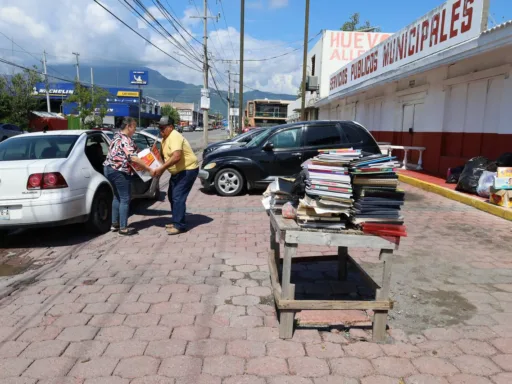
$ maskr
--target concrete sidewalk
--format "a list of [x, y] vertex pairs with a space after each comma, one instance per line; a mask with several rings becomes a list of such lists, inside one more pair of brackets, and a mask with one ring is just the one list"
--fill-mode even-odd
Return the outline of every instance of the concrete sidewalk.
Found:
[[[44, 259], [50, 251], [70, 253], [68, 258], [0, 302], [0, 384], [105, 384], [201, 383], [230, 384], [344, 384], [512, 384], [512, 326], [509, 319], [512, 312], [512, 241], [509, 222], [470, 207], [406, 185], [407, 201], [404, 210], [409, 235], [402, 243], [394, 263], [392, 298], [397, 301], [390, 320], [390, 338], [384, 345], [366, 342], [370, 335], [364, 331], [320, 331], [316, 329], [298, 329], [290, 341], [279, 340], [276, 315], [271, 296], [267, 264], [269, 223], [257, 194], [227, 199], [201, 192], [197, 183], [189, 198], [188, 219], [192, 227], [188, 233], [172, 237], [165, 234], [163, 227], [169, 220], [168, 202], [159, 202], [148, 207], [138, 203], [131, 221], [141, 232], [138, 236], [127, 238], [112, 234], [58, 247], [59, 233], [54, 233], [39, 241], [50, 246], [40, 253]], [[362, 249], [349, 252], [371, 270], [377, 271], [377, 252]], [[325, 276], [316, 268], [295, 271], [296, 275], [308, 277], [312, 286], [322, 284]], [[334, 254], [333, 249], [301, 247], [298, 252], [311, 255]]]

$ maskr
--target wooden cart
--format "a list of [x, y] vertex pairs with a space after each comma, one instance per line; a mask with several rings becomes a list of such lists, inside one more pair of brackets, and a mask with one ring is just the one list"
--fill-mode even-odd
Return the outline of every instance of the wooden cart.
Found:
[[[296, 312], [303, 310], [374, 310], [373, 327], [373, 341], [384, 341], [386, 336], [387, 315], [393, 304], [389, 297], [393, 249], [398, 249], [399, 237], [391, 237], [385, 238], [364, 234], [360, 231], [355, 230], [337, 231], [324, 231], [303, 229], [294, 220], [286, 219], [271, 211], [270, 216], [270, 239], [269, 268], [274, 299], [280, 313], [279, 336], [284, 339], [291, 338], [293, 334], [294, 316]], [[295, 300], [295, 285], [291, 283], [291, 272], [292, 258], [296, 258], [298, 244], [303, 244], [338, 247], [339, 279], [345, 281], [347, 274], [347, 263], [350, 261], [370, 284], [376, 287], [376, 300], [360, 301], [318, 300]], [[382, 284], [377, 284], [370, 276], [348, 253], [348, 247], [372, 248], [381, 250], [379, 257], [383, 264]], [[284, 253], [281, 280], [279, 276], [279, 266], [281, 262], [280, 251], [280, 241], [284, 242]]]

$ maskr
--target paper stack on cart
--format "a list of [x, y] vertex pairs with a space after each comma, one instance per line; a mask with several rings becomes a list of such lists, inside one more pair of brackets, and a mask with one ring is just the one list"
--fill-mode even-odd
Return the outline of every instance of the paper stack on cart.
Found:
[[344, 229], [353, 203], [353, 191], [348, 166], [352, 160], [360, 158], [362, 151], [351, 149], [333, 149], [331, 150], [320, 150], [320, 154], [302, 165], [307, 177], [306, 182], [306, 196], [300, 202], [297, 212], [297, 220], [300, 226], [307, 228], [330, 229]]
[[395, 236], [405, 236], [405, 229], [400, 210], [404, 203], [404, 191], [398, 189], [398, 177], [396, 173], [397, 169], [400, 165], [393, 156], [381, 155], [372, 155], [350, 162], [350, 172], [354, 189], [354, 205], [351, 210], [350, 221], [356, 225], [360, 225], [364, 232], [368, 233]]

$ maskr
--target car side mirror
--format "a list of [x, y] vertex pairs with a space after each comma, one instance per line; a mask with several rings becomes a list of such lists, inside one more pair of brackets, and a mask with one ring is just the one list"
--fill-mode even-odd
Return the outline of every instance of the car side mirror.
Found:
[[264, 145], [263, 150], [268, 151], [272, 151], [274, 147], [274, 145], [272, 143], [268, 142]]

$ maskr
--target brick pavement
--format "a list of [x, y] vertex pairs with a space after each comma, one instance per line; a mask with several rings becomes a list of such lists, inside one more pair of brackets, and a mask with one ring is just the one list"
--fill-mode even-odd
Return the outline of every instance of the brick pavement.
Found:
[[[81, 384], [148, 384], [152, 383], [281, 384], [512, 384], [512, 326], [509, 319], [512, 309], [512, 248], [510, 223], [438, 196], [405, 186], [408, 198], [404, 212], [410, 236], [403, 241], [394, 266], [393, 296], [397, 304], [392, 314], [389, 340], [383, 344], [368, 343], [369, 333], [364, 330], [353, 329], [348, 332], [336, 330], [297, 329], [292, 340], [279, 340], [275, 310], [271, 300], [266, 260], [268, 248], [268, 219], [260, 207], [260, 198], [256, 195], [228, 198], [202, 194], [196, 187], [189, 198], [189, 220], [195, 228], [186, 234], [170, 237], [163, 232], [168, 203], [160, 202], [147, 209], [140, 203], [133, 219], [141, 235], [126, 239], [110, 233], [85, 243], [40, 251], [72, 252], [70, 258], [0, 302], [0, 384]], [[294, 270], [294, 278], [309, 278], [311, 288], [321, 283], [331, 266], [319, 262]], [[368, 268], [377, 270], [377, 252], [362, 249], [350, 252]], [[298, 250], [304, 254], [333, 254], [332, 249], [303, 247]]]

